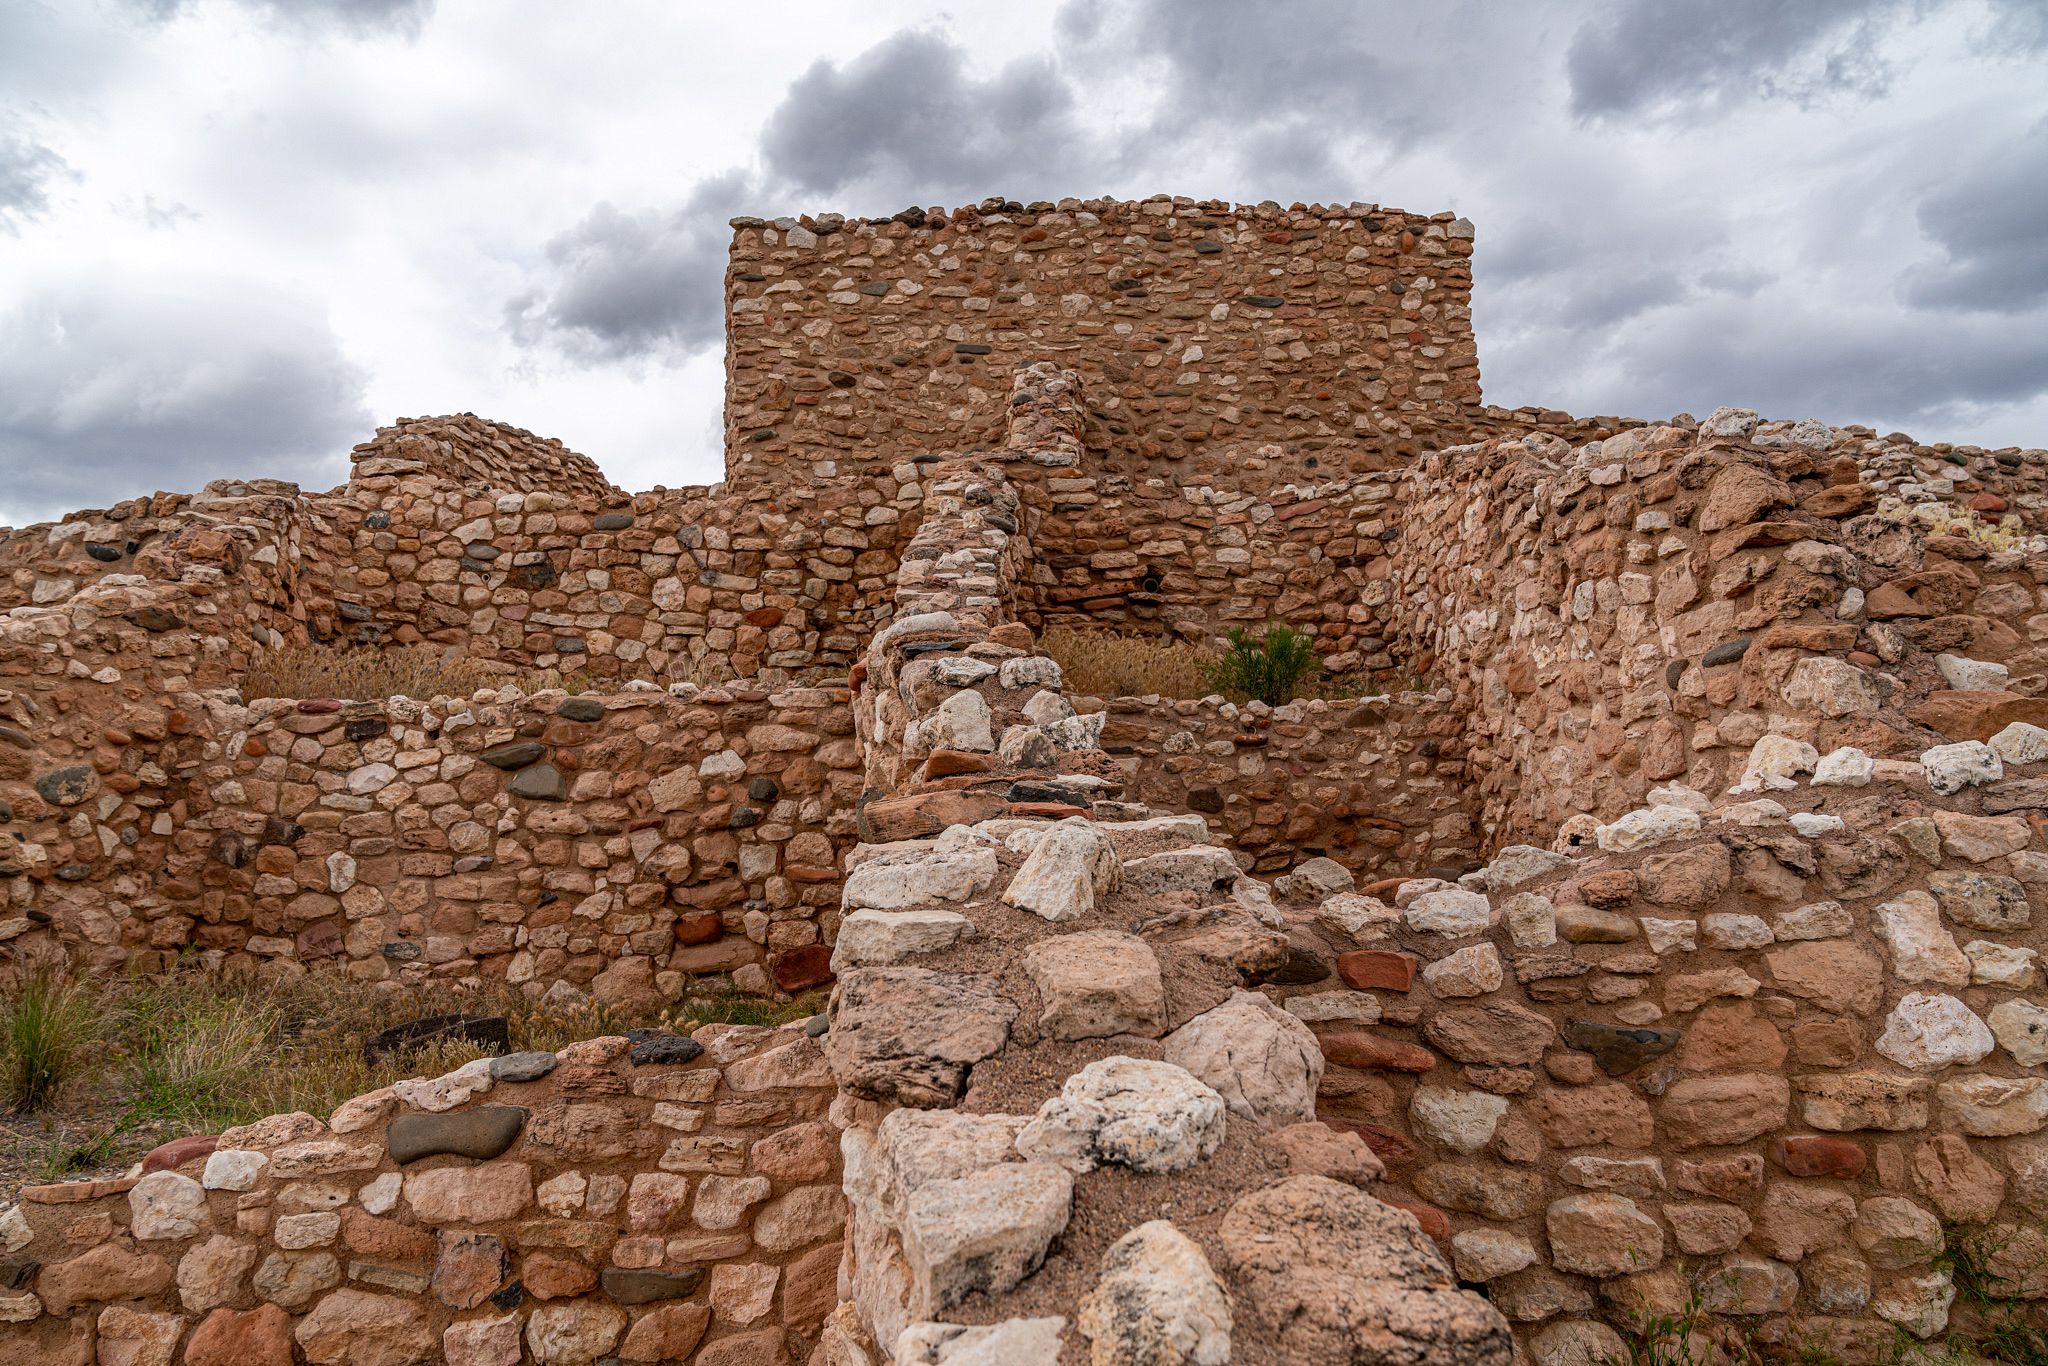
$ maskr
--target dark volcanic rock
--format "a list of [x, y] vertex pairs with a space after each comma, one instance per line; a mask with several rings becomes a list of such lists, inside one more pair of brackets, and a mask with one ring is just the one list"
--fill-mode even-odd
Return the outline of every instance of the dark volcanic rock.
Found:
[[486, 1105], [471, 1110], [444, 1114], [404, 1114], [392, 1120], [387, 1130], [387, 1147], [394, 1161], [403, 1164], [431, 1156], [449, 1154], [483, 1160], [494, 1158], [507, 1151], [518, 1138], [529, 1113], [523, 1106]]

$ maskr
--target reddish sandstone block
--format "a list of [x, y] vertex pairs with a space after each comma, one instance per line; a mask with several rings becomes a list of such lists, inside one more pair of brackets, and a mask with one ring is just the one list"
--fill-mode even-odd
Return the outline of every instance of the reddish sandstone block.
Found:
[[191, 1366], [290, 1366], [294, 1359], [290, 1317], [276, 1304], [264, 1304], [253, 1310], [240, 1312], [225, 1308], [215, 1309], [193, 1332], [186, 1345], [184, 1360]]
[[1416, 1163], [1424, 1155], [1417, 1144], [1400, 1132], [1367, 1122], [1334, 1118], [1325, 1118], [1320, 1121], [1336, 1132], [1353, 1134], [1362, 1139], [1393, 1176], [1397, 1176]]
[[1444, 1239], [1450, 1236], [1450, 1228], [1447, 1216], [1442, 1211], [1424, 1203], [1387, 1199], [1386, 1204], [1409, 1213], [1416, 1218], [1424, 1233], [1434, 1239]]
[[218, 1136], [191, 1136], [170, 1141], [151, 1150], [143, 1158], [143, 1173], [174, 1170], [187, 1163], [203, 1159], [215, 1151], [219, 1143]]
[[1032, 634], [1029, 627], [1021, 623], [1007, 623], [994, 627], [989, 633], [989, 638], [992, 643], [1013, 648], [1028, 650], [1033, 647]]
[[801, 883], [817, 883], [837, 881], [841, 875], [835, 868], [788, 864], [783, 869], [784, 875], [794, 882]]
[[1431, 1070], [1437, 1063], [1436, 1054], [1420, 1046], [1358, 1031], [1345, 1031], [1319, 1036], [1319, 1043], [1327, 1060], [1342, 1066], [1364, 1069], [1421, 1074]]
[[1019, 818], [1043, 817], [1054, 821], [1074, 816], [1087, 816], [1088, 812], [1083, 808], [1066, 803], [1044, 801], [1012, 803], [1009, 807], [1009, 815]]
[[1419, 961], [1414, 955], [1388, 950], [1358, 950], [1340, 954], [1336, 963], [1339, 976], [1351, 987], [1363, 990], [1377, 989], [1406, 992], [1411, 989]]
[[824, 945], [813, 944], [800, 946], [778, 956], [771, 962], [770, 973], [777, 986], [786, 991], [795, 992], [829, 981], [833, 975], [830, 965], [831, 950]]
[[926, 761], [924, 774], [927, 779], [933, 779], [961, 774], [988, 772], [993, 766], [993, 759], [990, 755], [947, 749], [939, 749], [932, 752]]
[[1793, 1136], [1774, 1139], [1770, 1149], [1773, 1159], [1791, 1175], [1805, 1177], [1833, 1177], [1850, 1178], [1860, 1175], [1867, 1167], [1868, 1157], [1861, 1145], [1849, 1139], [1819, 1136]]

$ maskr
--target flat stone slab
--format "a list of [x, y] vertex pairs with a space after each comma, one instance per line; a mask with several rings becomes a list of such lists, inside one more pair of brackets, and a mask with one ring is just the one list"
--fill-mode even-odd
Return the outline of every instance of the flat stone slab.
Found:
[[510, 1049], [509, 1021], [506, 1016], [480, 1016], [449, 1013], [428, 1016], [396, 1025], [370, 1036], [361, 1047], [365, 1062], [374, 1063], [390, 1055], [416, 1050], [431, 1044], [459, 1041], [498, 1051]]
[[629, 1054], [632, 1065], [669, 1064], [688, 1063], [702, 1056], [705, 1049], [693, 1039], [679, 1035], [663, 1035], [635, 1042]]
[[1620, 1075], [1633, 1070], [1652, 1058], [1669, 1051], [1679, 1043], [1682, 1034], [1679, 1030], [1630, 1027], [1573, 1019], [1568, 1021], [1561, 1037], [1568, 1046], [1590, 1054], [1601, 1068], [1610, 1075]]
[[491, 1065], [491, 1076], [494, 1081], [507, 1082], [529, 1082], [541, 1079], [553, 1071], [558, 1061], [556, 1053], [544, 1051], [524, 1051], [493, 1058]]
[[501, 1155], [515, 1143], [529, 1115], [526, 1107], [487, 1105], [459, 1113], [402, 1115], [392, 1120], [387, 1131], [387, 1146], [393, 1161], [402, 1164], [445, 1153], [484, 1161]]
[[504, 770], [516, 770], [534, 763], [543, 757], [547, 749], [540, 741], [524, 740], [510, 742], [485, 749], [478, 757], [485, 763]]
[[600, 1274], [600, 1283], [605, 1294], [618, 1304], [633, 1305], [685, 1298], [694, 1292], [704, 1280], [705, 1272], [699, 1267], [675, 1271], [607, 1267]]

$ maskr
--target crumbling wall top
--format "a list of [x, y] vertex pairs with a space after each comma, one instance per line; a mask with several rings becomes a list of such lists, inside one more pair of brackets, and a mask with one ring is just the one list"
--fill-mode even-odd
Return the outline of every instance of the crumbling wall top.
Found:
[[593, 460], [567, 448], [558, 440], [466, 413], [448, 416], [401, 419], [352, 450], [351, 488], [368, 481], [423, 474], [471, 489], [521, 493], [549, 492], [575, 498], [622, 501], [626, 495], [606, 478]]

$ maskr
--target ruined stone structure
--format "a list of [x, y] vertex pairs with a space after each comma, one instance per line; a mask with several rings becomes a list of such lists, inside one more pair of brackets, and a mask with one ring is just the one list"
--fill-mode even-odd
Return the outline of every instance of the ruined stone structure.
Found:
[[[2048, 1297], [2048, 1027], [2033, 901], [2048, 885], [2048, 453], [1951, 447], [1733, 410], [1657, 424], [1483, 407], [1468, 319], [1470, 225], [1365, 206], [1279, 210], [1160, 200], [735, 224], [726, 483], [628, 496], [564, 448], [469, 417], [402, 422], [359, 449], [351, 483], [327, 495], [262, 483], [139, 499], [0, 540], [0, 949], [7, 967], [160, 968], [181, 952], [226, 975], [339, 970], [373, 981], [509, 979], [528, 993], [671, 1000], [707, 971], [763, 992], [832, 984], [828, 1010], [804, 1026], [583, 1042], [557, 1055], [517, 1055], [162, 1151], [124, 1180], [30, 1188], [0, 1222], [0, 1359], [90, 1363], [954, 1363], [1588, 1363], [1621, 1356], [1621, 1331], [1699, 1299], [1722, 1331], [1858, 1363], [1959, 1328], [1946, 1252], [1973, 1239], [2024, 1298]], [[1035, 641], [1051, 622], [1206, 639], [1266, 619], [1310, 627], [1334, 666], [1385, 694], [1282, 706], [1075, 696]], [[581, 666], [583, 692], [245, 703], [234, 684], [262, 650], [347, 641], [436, 643], [514, 668]]]

